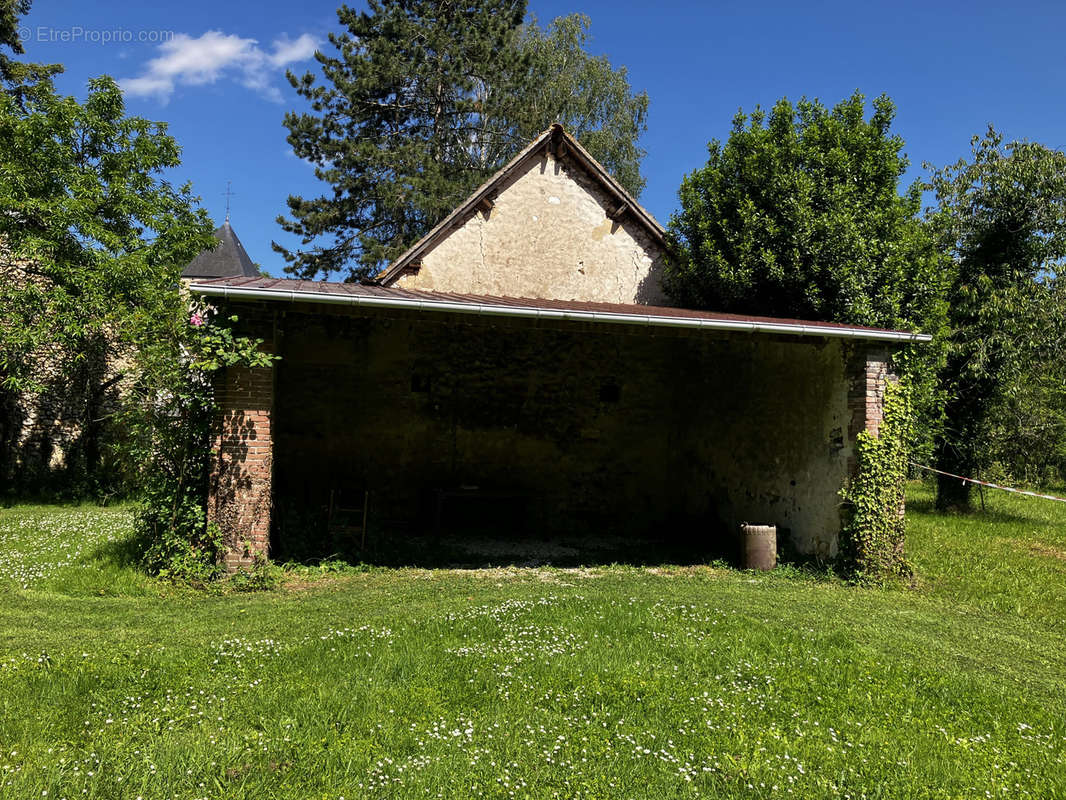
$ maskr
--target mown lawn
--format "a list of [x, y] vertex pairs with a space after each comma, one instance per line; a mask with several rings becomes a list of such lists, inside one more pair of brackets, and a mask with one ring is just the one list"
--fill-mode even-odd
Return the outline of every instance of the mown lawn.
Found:
[[1066, 797], [1066, 505], [996, 495], [985, 516], [939, 517], [929, 510], [929, 492], [915, 485], [909, 515], [916, 588], [862, 589], [785, 568], [762, 576], [718, 568], [493, 569], [477, 571], [379, 570], [328, 576], [297, 575], [275, 592], [222, 595], [175, 589], [145, 578], [121, 562], [129, 523], [122, 509], [22, 507], [0, 510], [0, 798], [159, 798], [561, 797], [604, 798], [711, 797], [955, 798]]

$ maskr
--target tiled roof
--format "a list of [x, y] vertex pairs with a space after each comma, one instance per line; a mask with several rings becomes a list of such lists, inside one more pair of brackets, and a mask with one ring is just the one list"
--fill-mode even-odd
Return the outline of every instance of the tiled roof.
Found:
[[681, 327], [700, 327], [769, 333], [908, 341], [929, 341], [929, 335], [829, 322], [729, 314], [672, 307], [528, 298], [501, 297], [412, 290], [361, 284], [265, 278], [234, 277], [192, 282], [190, 289], [207, 295], [270, 301], [345, 303], [414, 308], [425, 311], [553, 317], [567, 319]]

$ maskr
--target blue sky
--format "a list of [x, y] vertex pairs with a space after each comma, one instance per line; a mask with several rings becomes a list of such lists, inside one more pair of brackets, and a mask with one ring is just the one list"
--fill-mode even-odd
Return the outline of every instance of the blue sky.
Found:
[[[1066, 150], [1066, 4], [1051, 2], [801, 2], [632, 2], [626, 0], [530, 0], [530, 10], [541, 22], [579, 11], [592, 17], [592, 50], [628, 68], [633, 88], [647, 90], [651, 100], [643, 170], [648, 182], [641, 201], [665, 225], [677, 207], [677, 189], [683, 175], [705, 163], [707, 141], [726, 137], [737, 108], [768, 107], [780, 96], [821, 98], [828, 106], [858, 89], [871, 98], [885, 91], [899, 106], [895, 129], [904, 136], [912, 163], [908, 181], [922, 174], [922, 161], [945, 164], [967, 154], [970, 138], [992, 122], [1010, 138], [1025, 138]], [[24, 24], [28, 58], [63, 62], [67, 70], [59, 87], [81, 97], [88, 78], [105, 73], [127, 81], [128, 112], [167, 123], [185, 151], [183, 167], [171, 178], [190, 181], [217, 223], [224, 217], [226, 180], [233, 184], [231, 221], [253, 259], [277, 276], [283, 262], [270, 248], [271, 239], [292, 243], [275, 223], [289, 193], [311, 196], [322, 191], [309, 166], [290, 155], [282, 115], [303, 105], [283, 77], [286, 66], [298, 72], [316, 66], [309, 53], [336, 27], [337, 0], [223, 0], [168, 3], [38, 0]], [[161, 32], [172, 39], [161, 47]]]

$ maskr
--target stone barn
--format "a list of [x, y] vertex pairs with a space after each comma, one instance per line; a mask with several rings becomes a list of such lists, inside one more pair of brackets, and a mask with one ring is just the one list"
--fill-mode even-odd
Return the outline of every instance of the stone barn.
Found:
[[910, 333], [825, 323], [720, 314], [667, 306], [659, 283], [666, 250], [662, 228], [570, 135], [554, 125], [369, 285], [241, 277], [197, 280], [189, 287], [239, 317], [242, 329], [281, 357], [271, 369], [229, 369], [218, 381], [217, 455], [208, 510], [234, 544], [231, 567], [260, 554], [298, 552], [293, 541], [321, 523], [334, 492], [370, 493], [373, 519], [413, 533], [439, 528], [442, 518], [485, 508], [500, 529], [652, 538], [684, 534], [725, 544], [742, 521], [770, 524], [801, 554], [835, 555], [841, 522], [839, 492], [853, 466], [856, 434], [878, 427], [892, 346], [926, 338]]

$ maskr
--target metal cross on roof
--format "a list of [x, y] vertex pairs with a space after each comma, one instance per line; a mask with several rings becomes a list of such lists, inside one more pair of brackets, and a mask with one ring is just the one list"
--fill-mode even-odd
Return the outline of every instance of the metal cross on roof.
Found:
[[223, 194], [226, 198], [226, 205], [225, 222], [228, 223], [230, 216], [230, 198], [236, 194], [231, 191], [231, 181], [227, 180], [227, 190]]

